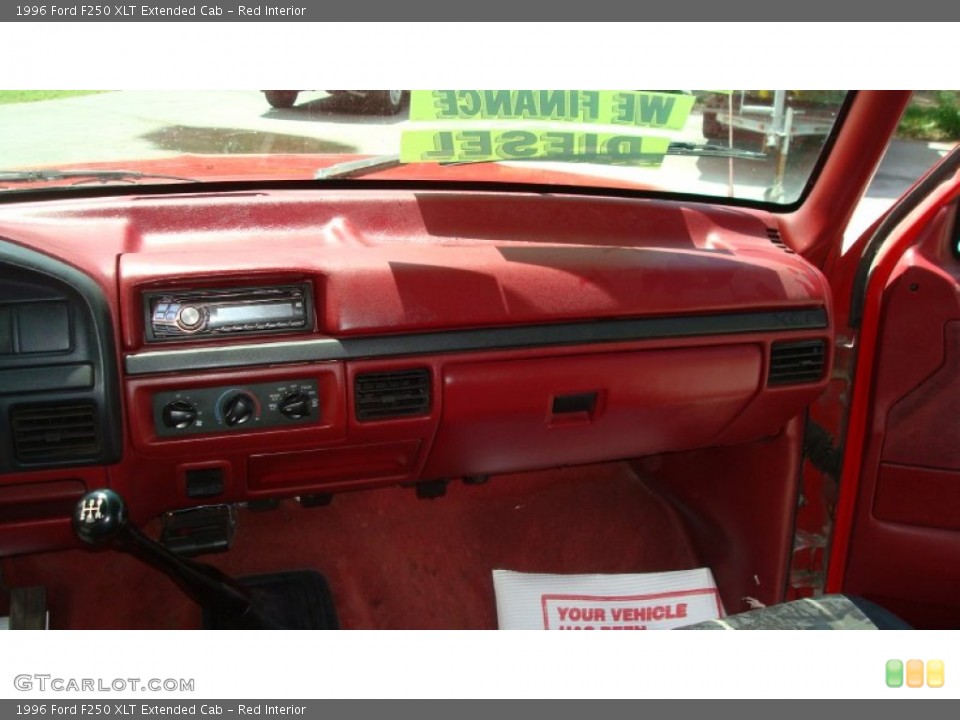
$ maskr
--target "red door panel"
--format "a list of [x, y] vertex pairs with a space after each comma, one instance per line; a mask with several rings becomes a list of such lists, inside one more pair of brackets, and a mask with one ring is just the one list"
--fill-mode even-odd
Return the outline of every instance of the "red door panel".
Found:
[[916, 627], [960, 627], [960, 258], [957, 253], [957, 201], [960, 182], [954, 175], [893, 232], [874, 264], [856, 344], [858, 353], [837, 520], [827, 589], [867, 597], [894, 611]]

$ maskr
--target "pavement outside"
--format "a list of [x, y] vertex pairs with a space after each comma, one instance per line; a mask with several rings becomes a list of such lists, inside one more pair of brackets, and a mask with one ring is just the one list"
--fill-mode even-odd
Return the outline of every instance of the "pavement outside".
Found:
[[954, 145], [950, 143], [893, 139], [864, 197], [857, 207], [845, 233], [844, 242], [845, 252], [872, 223], [888, 210], [890, 206], [924, 174], [950, 151]]

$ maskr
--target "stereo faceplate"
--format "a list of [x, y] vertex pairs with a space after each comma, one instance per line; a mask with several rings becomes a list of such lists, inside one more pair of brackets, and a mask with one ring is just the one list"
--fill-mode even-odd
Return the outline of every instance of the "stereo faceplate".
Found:
[[308, 284], [282, 286], [166, 291], [145, 293], [143, 299], [147, 342], [161, 342], [175, 340], [198, 340], [237, 335], [257, 335], [282, 332], [293, 332], [313, 329], [313, 306], [311, 289]]

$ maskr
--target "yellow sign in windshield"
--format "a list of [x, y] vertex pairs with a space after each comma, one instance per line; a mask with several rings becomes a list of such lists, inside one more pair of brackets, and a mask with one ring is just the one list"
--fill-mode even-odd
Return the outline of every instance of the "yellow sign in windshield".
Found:
[[437, 90], [411, 92], [410, 128], [402, 132], [400, 159], [406, 163], [433, 162], [479, 162], [503, 160], [540, 160], [594, 162], [656, 167], [661, 164], [670, 144], [668, 137], [641, 135], [641, 129], [672, 130], [683, 128], [694, 102], [694, 96], [674, 93], [642, 91], [564, 90]]
[[402, 133], [400, 160], [405, 163], [428, 162], [473, 162], [534, 159], [564, 161], [588, 161], [619, 164], [659, 166], [671, 142], [666, 138], [565, 129], [485, 129], [463, 128], [462, 126], [443, 130], [413, 130]]
[[432, 91], [411, 91], [410, 119], [414, 121], [536, 120], [541, 121], [561, 121], [592, 124], [671, 129], [682, 129], [694, 103], [693, 95], [646, 91], [575, 90], [436, 90]]

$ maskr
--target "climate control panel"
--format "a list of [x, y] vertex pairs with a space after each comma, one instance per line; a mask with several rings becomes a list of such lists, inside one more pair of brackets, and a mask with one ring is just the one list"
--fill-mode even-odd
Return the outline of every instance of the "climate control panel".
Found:
[[317, 380], [302, 379], [243, 385], [234, 385], [158, 392], [153, 397], [153, 413], [155, 430], [158, 436], [164, 437], [241, 431], [315, 423], [320, 422], [320, 401]]

